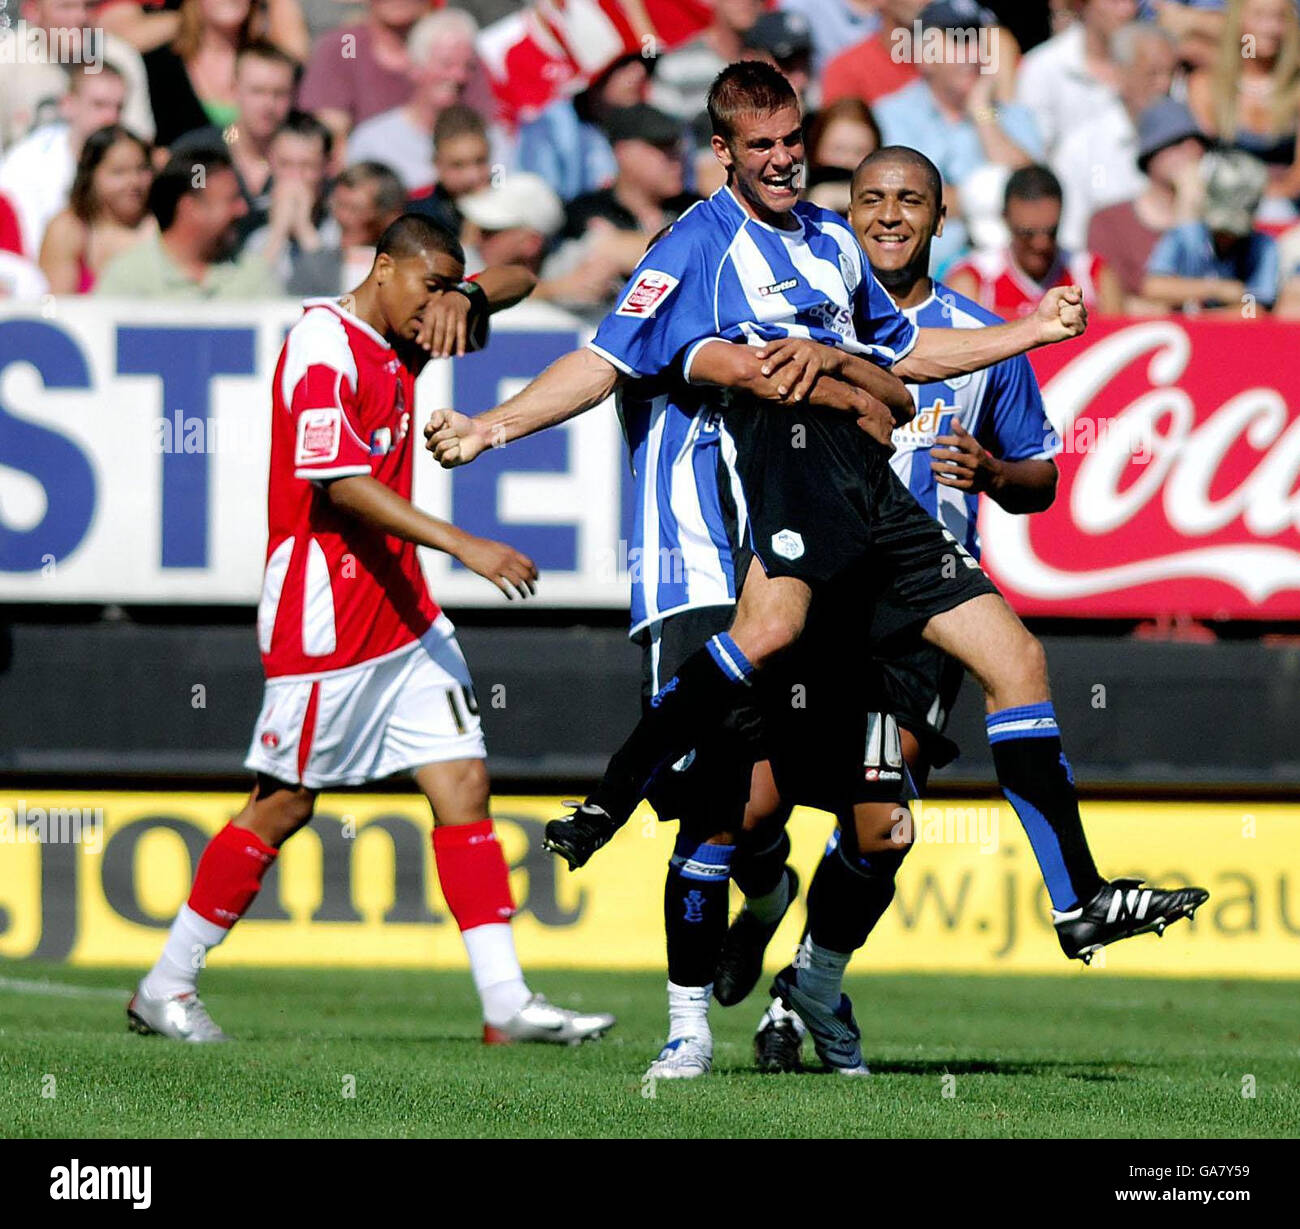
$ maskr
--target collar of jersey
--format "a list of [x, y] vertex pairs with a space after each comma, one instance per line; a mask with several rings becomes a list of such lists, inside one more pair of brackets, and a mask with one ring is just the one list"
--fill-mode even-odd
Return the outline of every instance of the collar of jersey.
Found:
[[756, 225], [777, 235], [791, 237], [806, 231], [806, 224], [802, 216], [792, 211], [792, 215], [799, 223], [799, 230], [788, 230], [774, 227], [750, 215], [739, 201], [729, 184], [725, 184], [715, 191], [714, 197], [723, 196], [729, 201], [731, 206], [741, 216], [742, 222]]
[[386, 350], [391, 350], [392, 346], [387, 340], [362, 319], [342, 308], [336, 298], [328, 297], [303, 299], [303, 307], [304, 311], [314, 307], [321, 306], [328, 308], [360, 330]]

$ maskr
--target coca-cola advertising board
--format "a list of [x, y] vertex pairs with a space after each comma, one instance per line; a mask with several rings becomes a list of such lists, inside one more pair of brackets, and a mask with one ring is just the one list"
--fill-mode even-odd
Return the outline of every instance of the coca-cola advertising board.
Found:
[[1280, 323], [1162, 319], [1094, 322], [1083, 339], [1038, 350], [1031, 357], [1059, 443], [1060, 482], [1054, 506], [1034, 516], [1009, 515], [986, 498], [980, 520], [985, 566], [1018, 611], [1029, 615], [1287, 620], [1300, 616], [1300, 328]]

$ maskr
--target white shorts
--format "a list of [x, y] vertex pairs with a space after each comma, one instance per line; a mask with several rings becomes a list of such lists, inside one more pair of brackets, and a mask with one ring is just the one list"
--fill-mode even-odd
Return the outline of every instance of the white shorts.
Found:
[[359, 784], [431, 763], [485, 757], [485, 746], [468, 667], [455, 639], [454, 625], [441, 614], [418, 642], [376, 660], [322, 674], [269, 679], [245, 767], [284, 782], [299, 783], [312, 789]]

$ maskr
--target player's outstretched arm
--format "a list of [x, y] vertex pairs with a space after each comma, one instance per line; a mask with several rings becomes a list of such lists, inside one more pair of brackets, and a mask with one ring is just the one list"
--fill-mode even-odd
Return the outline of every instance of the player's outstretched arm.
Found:
[[426, 447], [446, 469], [472, 462], [484, 449], [500, 446], [565, 421], [596, 406], [612, 394], [624, 377], [617, 367], [585, 347], [556, 360], [521, 391], [497, 407], [473, 418], [450, 410], [435, 410], [424, 430]]
[[447, 553], [493, 583], [511, 600], [517, 594], [524, 599], [534, 593], [538, 574], [535, 564], [527, 557], [508, 545], [475, 536], [451, 524], [428, 515], [372, 477], [358, 475], [330, 481], [326, 488], [327, 496], [333, 506], [372, 527], [404, 540]]
[[931, 468], [937, 483], [961, 490], [985, 493], [1009, 513], [1028, 514], [1045, 510], [1054, 502], [1058, 477], [1057, 465], [1049, 459], [1034, 458], [1015, 461], [1004, 460], [991, 453], [954, 418], [952, 424], [952, 434], [937, 437], [931, 452]]
[[691, 383], [738, 389], [760, 400], [792, 405], [799, 401], [856, 415], [862, 428], [887, 447], [890, 443], [895, 422], [889, 406], [870, 393], [846, 381], [820, 371], [815, 374], [806, 395], [801, 395], [805, 380], [786, 372], [764, 374], [764, 363], [757, 349], [748, 345], [719, 339], [702, 344], [691, 357], [689, 377]]
[[1087, 314], [1080, 287], [1056, 287], [1046, 294], [1033, 314], [1011, 323], [973, 329], [919, 328], [915, 345], [893, 368], [894, 373], [908, 381], [933, 381], [970, 373], [1038, 347], [1077, 337], [1086, 330]]

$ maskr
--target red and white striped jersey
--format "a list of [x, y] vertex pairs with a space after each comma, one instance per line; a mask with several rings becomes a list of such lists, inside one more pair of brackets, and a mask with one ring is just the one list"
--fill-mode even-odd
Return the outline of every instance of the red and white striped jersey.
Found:
[[1006, 319], [1015, 319], [1032, 313], [1049, 289], [1077, 284], [1082, 289], [1085, 307], [1095, 309], [1099, 274], [1105, 263], [1101, 258], [1087, 251], [1072, 253], [1061, 251], [1055, 264], [1041, 284], [1031, 278], [1014, 262], [1008, 249], [977, 251], [951, 265], [943, 277], [949, 284], [960, 274], [971, 274], [978, 288], [971, 296], [983, 307]]
[[269, 542], [258, 619], [259, 644], [267, 677], [318, 674], [378, 658], [420, 639], [439, 613], [421, 572], [415, 545], [373, 529], [332, 507], [324, 480], [368, 474], [405, 499], [411, 498], [414, 376], [383, 337], [332, 300], [311, 300], [287, 336], [274, 374], [268, 509]]

